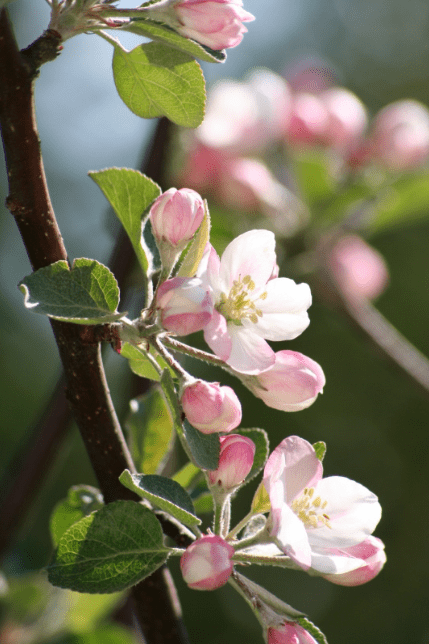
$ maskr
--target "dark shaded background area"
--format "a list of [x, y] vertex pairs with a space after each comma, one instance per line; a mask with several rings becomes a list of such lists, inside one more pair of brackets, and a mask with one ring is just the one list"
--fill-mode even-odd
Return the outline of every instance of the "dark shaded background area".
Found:
[[[358, 588], [342, 588], [298, 572], [253, 568], [244, 572], [310, 616], [326, 634], [330, 644], [373, 642], [380, 644], [429, 644], [429, 555], [428, 432], [429, 399], [375, 353], [346, 321], [316, 300], [310, 311], [311, 325], [299, 339], [275, 348], [297, 349], [322, 364], [327, 378], [325, 393], [310, 409], [292, 415], [268, 409], [237, 383], [216, 372], [204, 376], [235, 385], [244, 407], [243, 426], [259, 426], [268, 430], [273, 448], [287, 435], [298, 434], [312, 442], [324, 439], [328, 446], [324, 472], [354, 478], [379, 495], [384, 514], [376, 533], [386, 544], [388, 564], [373, 582]], [[245, 0], [245, 6], [257, 17], [240, 47], [229, 52], [226, 65], [204, 67], [209, 82], [221, 77], [240, 76], [253, 67], [263, 65], [279, 71], [308, 55], [322, 58], [333, 65], [342, 84], [357, 93], [373, 112], [391, 101], [411, 97], [429, 104], [429, 4], [416, 0], [405, 3], [395, 0], [302, 0], [299, 4], [281, 0]], [[85, 172], [113, 165], [137, 167], [153, 125], [130, 114], [115, 93], [111, 76], [109, 44], [93, 36], [70, 40], [60, 58], [43, 69], [37, 85], [38, 116], [49, 184], [58, 220], [71, 258], [87, 255], [106, 262], [117, 228], [99, 192]], [[47, 321], [24, 310], [16, 284], [31, 270], [9, 212], [0, 212], [0, 331], [3, 345], [0, 354], [0, 468], [6, 468], [35, 423], [59, 375], [59, 360]], [[384, 315], [425, 354], [429, 356], [429, 218], [416, 225], [389, 230], [371, 239], [387, 260], [391, 275], [391, 284], [377, 304]], [[69, 485], [95, 482], [76, 430], [68, 436], [3, 566], [8, 575], [44, 567], [50, 555], [48, 517], [55, 503], [65, 495]], [[210, 593], [188, 591], [172, 563], [192, 642], [210, 644], [261, 643], [260, 629], [247, 607], [229, 587]], [[42, 0], [19, 0], [10, 7], [21, 45], [26, 46], [48, 23], [48, 7]], [[107, 361], [109, 383], [121, 418], [127, 409], [125, 361], [109, 351]], [[237, 521], [247, 512], [254, 488], [241, 490], [233, 506]], [[4, 202], [6, 187], [4, 171], [0, 188]]]

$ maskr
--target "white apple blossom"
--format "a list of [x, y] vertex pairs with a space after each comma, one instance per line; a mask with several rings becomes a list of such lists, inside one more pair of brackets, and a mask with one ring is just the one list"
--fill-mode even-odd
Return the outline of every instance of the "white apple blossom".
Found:
[[204, 337], [210, 348], [230, 366], [238, 372], [255, 375], [265, 371], [275, 364], [275, 354], [266, 341], [292, 340], [302, 333], [309, 324], [307, 310], [311, 304], [311, 293], [308, 284], [296, 284], [293, 280], [285, 278], [272, 278], [276, 273], [275, 236], [270, 230], [252, 230], [239, 236], [228, 245], [220, 259], [212, 246], [200, 265], [197, 275], [207, 284], [212, 296], [214, 307], [213, 317], [204, 329]]
[[380, 520], [381, 510], [377, 497], [362, 485], [347, 478], [335, 476], [322, 479], [323, 468], [312, 445], [296, 435], [283, 440], [270, 456], [264, 469], [264, 484], [270, 497], [271, 511], [268, 524], [271, 537], [280, 550], [287, 555], [304, 570], [311, 569], [315, 574], [330, 575], [341, 575], [368, 565], [362, 557], [351, 554], [351, 547], [366, 541]]

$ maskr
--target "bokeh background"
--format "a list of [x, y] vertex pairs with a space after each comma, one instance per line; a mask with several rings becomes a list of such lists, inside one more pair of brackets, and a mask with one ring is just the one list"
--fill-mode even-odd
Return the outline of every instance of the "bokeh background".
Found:
[[[356, 588], [342, 588], [298, 572], [251, 568], [245, 573], [308, 615], [326, 634], [330, 644], [373, 642], [379, 644], [429, 644], [429, 467], [428, 433], [429, 399], [380, 357], [344, 319], [316, 300], [311, 310], [311, 325], [305, 333], [287, 346], [310, 356], [322, 365], [327, 379], [325, 392], [312, 407], [295, 415], [270, 410], [237, 385], [244, 410], [243, 426], [259, 426], [268, 430], [273, 448], [287, 435], [298, 434], [312, 442], [326, 440], [325, 474], [346, 476], [362, 483], [379, 496], [384, 516], [375, 534], [385, 541], [389, 563], [372, 583]], [[429, 4], [419, 0], [299, 0], [245, 0], [245, 8], [257, 17], [239, 48], [229, 51], [225, 65], [203, 65], [208, 85], [223, 77], [241, 77], [254, 67], [265, 66], [278, 72], [309, 56], [323, 59], [334, 68], [341, 84], [355, 92], [373, 113], [391, 101], [411, 97], [429, 105]], [[106, 263], [118, 229], [100, 192], [86, 172], [112, 166], [139, 167], [155, 124], [131, 114], [114, 91], [110, 45], [92, 34], [68, 41], [60, 58], [42, 68], [36, 87], [37, 112], [48, 181], [55, 210], [70, 258], [86, 256]], [[24, 310], [17, 284], [31, 270], [12, 216], [0, 205], [0, 378], [0, 466], [4, 471], [17, 456], [44, 407], [60, 373], [58, 356], [48, 321]], [[383, 230], [370, 242], [384, 254], [390, 270], [390, 286], [376, 304], [384, 315], [425, 354], [429, 356], [429, 217], [422, 216], [416, 224]], [[6, 576], [17, 575], [46, 566], [52, 549], [48, 527], [50, 511], [73, 484], [96, 484], [76, 428], [71, 428], [2, 565]], [[172, 568], [182, 600], [185, 621], [193, 643], [222, 644], [262, 642], [259, 626], [246, 605], [228, 586], [210, 594], [187, 591], [174, 562]], [[48, 25], [49, 7], [43, 0], [17, 0], [10, 8], [20, 46], [26, 46]], [[127, 410], [125, 361], [109, 352], [106, 359], [110, 386], [121, 419]], [[253, 490], [244, 489], [234, 503], [235, 518], [246, 514]], [[4, 168], [0, 177], [1, 205], [7, 194]], [[231, 383], [221, 373], [205, 376]]]

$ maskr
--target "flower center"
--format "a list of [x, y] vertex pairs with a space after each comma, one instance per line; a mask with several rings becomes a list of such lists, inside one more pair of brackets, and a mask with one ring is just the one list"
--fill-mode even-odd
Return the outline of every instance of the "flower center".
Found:
[[322, 524], [331, 529], [330, 519], [329, 515], [322, 512], [326, 507], [328, 502], [325, 499], [323, 502], [320, 496], [314, 497], [315, 488], [305, 488], [301, 496], [296, 499], [292, 502], [291, 508], [307, 528], [315, 528]]
[[228, 295], [223, 292], [221, 293], [220, 300], [216, 308], [227, 320], [232, 322], [237, 325], [241, 325], [241, 320], [248, 319], [255, 324], [258, 322], [258, 318], [263, 316], [262, 311], [257, 307], [256, 302], [266, 299], [268, 292], [264, 292], [253, 300], [251, 293], [255, 290], [256, 286], [250, 275], [247, 275], [234, 281]]

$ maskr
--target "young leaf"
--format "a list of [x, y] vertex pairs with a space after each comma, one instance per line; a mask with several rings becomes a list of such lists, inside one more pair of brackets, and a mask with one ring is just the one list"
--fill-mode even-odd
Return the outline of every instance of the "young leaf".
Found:
[[317, 458], [318, 458], [322, 463], [326, 453], [327, 447], [326, 443], [322, 441], [320, 441], [313, 444], [313, 447], [315, 450]]
[[198, 514], [208, 514], [213, 513], [214, 509], [214, 503], [212, 494], [209, 492], [205, 492], [199, 496], [193, 501], [195, 510]]
[[87, 173], [100, 188], [127, 232], [139, 262], [145, 274], [149, 273], [153, 270], [150, 252], [142, 246], [142, 237], [143, 215], [155, 199], [160, 195], [161, 191], [158, 185], [139, 171], [125, 168], [108, 168], [103, 170]]
[[315, 624], [310, 621], [307, 617], [302, 616], [296, 619], [297, 623], [299, 624], [309, 632], [311, 636], [315, 639], [318, 644], [329, 644], [325, 636]]
[[265, 513], [270, 511], [271, 507], [270, 500], [267, 491], [262, 481], [257, 489], [251, 504], [251, 509], [253, 514], [260, 514]]
[[161, 527], [153, 512], [132, 501], [118, 501], [109, 504], [81, 520], [66, 531], [60, 541], [52, 563], [48, 569], [48, 578], [53, 585], [85, 593], [108, 593], [122, 590], [136, 584], [160, 567], [168, 559], [169, 550], [164, 546]]
[[117, 624], [107, 624], [98, 626], [92, 631], [81, 633], [66, 634], [62, 636], [60, 642], [56, 639], [54, 640], [60, 644], [135, 644], [136, 640], [129, 629]]
[[113, 71], [115, 83], [119, 95], [132, 112], [144, 118], [152, 118], [166, 115], [171, 121], [185, 127], [198, 127], [204, 118], [205, 96], [205, 88], [204, 79], [200, 66], [189, 54], [183, 53], [161, 44], [152, 42], [137, 47], [128, 53], [119, 47], [115, 47], [113, 59]]
[[227, 53], [223, 50], [215, 51], [191, 39], [183, 37], [167, 25], [147, 20], [133, 20], [128, 24], [124, 25], [122, 29], [160, 42], [207, 62], [216, 63], [225, 62]]
[[177, 482], [183, 487], [187, 489], [191, 486], [195, 479], [201, 474], [201, 470], [194, 465], [193, 463], [189, 462], [180, 469], [172, 478]]
[[126, 487], [149, 501], [154, 505], [167, 512], [186, 525], [197, 525], [202, 522], [195, 514], [194, 506], [190, 497], [186, 491], [175, 481], [168, 478], [156, 475], [150, 475], [132, 474], [126, 469], [119, 477], [120, 482]]
[[83, 258], [75, 259], [71, 271], [66, 261], [62, 260], [40, 269], [23, 279], [20, 283], [20, 288], [25, 297], [24, 302], [25, 306], [35, 312], [60, 320], [82, 324], [98, 324], [111, 322], [123, 317], [124, 313], [118, 313], [117, 308], [119, 301], [119, 290], [117, 282], [114, 276], [106, 266], [94, 260]]
[[427, 217], [429, 212], [429, 172], [425, 170], [417, 173], [403, 175], [386, 189], [381, 191], [369, 219], [368, 228], [371, 234], [387, 229], [414, 223]]
[[193, 277], [197, 270], [203, 256], [204, 251], [209, 240], [210, 232], [210, 216], [208, 208], [207, 201], [205, 201], [205, 216], [198, 230], [193, 239], [177, 274], [180, 277]]
[[257, 428], [252, 428], [248, 429], [238, 429], [233, 432], [249, 438], [255, 443], [256, 448], [253, 465], [251, 470], [242, 485], [251, 481], [263, 468], [267, 460], [269, 453], [269, 441], [267, 432], [265, 430]]
[[[136, 375], [156, 381], [160, 381], [160, 375], [152, 363], [150, 359], [145, 356], [141, 351], [132, 345], [126, 342], [122, 344], [121, 355], [122, 356], [129, 360], [129, 365], [131, 369]], [[162, 357], [156, 354], [152, 347], [148, 351], [157, 361], [161, 369], [169, 369], [173, 377], [175, 375]]]
[[84, 517], [99, 509], [103, 506], [103, 498], [100, 492], [96, 488], [85, 485], [80, 485], [69, 488], [67, 498], [59, 502], [54, 509], [50, 519], [50, 529], [53, 542], [56, 548], [62, 536], [67, 529]]
[[131, 410], [125, 422], [125, 427], [129, 431], [131, 452], [137, 468], [145, 474], [154, 474], [161, 470], [173, 446], [174, 440], [174, 433], [172, 419], [168, 408], [159, 388], [156, 386], [150, 389], [148, 393], [130, 401]]
[[329, 199], [335, 196], [336, 192], [335, 182], [330, 169], [330, 161], [325, 152], [314, 148], [297, 151], [294, 155], [294, 167], [303, 199], [311, 206]]
[[171, 376], [167, 370], [164, 370], [161, 380], [161, 384], [164, 396], [169, 407], [172, 415], [175, 428], [181, 440], [182, 445], [191, 461], [198, 467], [202, 469], [209, 470], [217, 469], [219, 461], [220, 447], [219, 435], [215, 434], [206, 435], [191, 426], [186, 419], [182, 422], [182, 413]]

